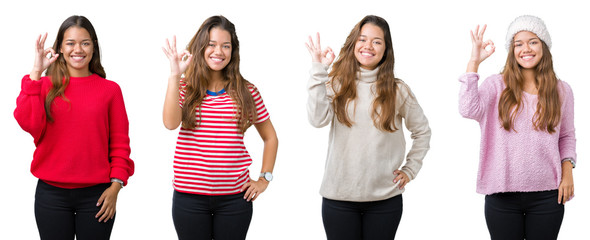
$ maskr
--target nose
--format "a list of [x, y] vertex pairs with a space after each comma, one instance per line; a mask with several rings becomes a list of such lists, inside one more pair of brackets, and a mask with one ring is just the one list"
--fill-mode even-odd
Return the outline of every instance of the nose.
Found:
[[530, 43], [526, 43], [525, 45], [524, 43], [524, 49], [523, 50], [527, 52], [531, 50]]
[[74, 52], [80, 52], [82, 51], [82, 47], [81, 44], [75, 44], [74, 47]]
[[214, 50], [214, 53], [219, 54], [223, 53], [222, 52], [222, 48], [221, 50], [222, 46], [221, 45], [217, 45]]

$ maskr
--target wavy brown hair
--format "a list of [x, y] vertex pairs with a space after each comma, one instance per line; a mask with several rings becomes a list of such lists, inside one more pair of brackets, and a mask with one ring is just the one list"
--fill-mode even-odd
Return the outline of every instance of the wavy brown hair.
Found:
[[395, 112], [396, 98], [398, 86], [396, 82], [399, 80], [394, 77], [394, 53], [392, 45], [392, 40], [389, 26], [385, 19], [372, 15], [368, 15], [356, 24], [348, 36], [340, 52], [339, 58], [335, 62], [329, 75], [333, 81], [331, 85], [335, 93], [332, 104], [337, 118], [341, 123], [349, 127], [353, 124], [346, 111], [348, 104], [352, 102], [357, 96], [356, 82], [357, 74], [360, 70], [360, 65], [355, 56], [354, 52], [356, 43], [359, 39], [362, 27], [366, 24], [372, 24], [378, 27], [384, 32], [385, 50], [383, 57], [378, 65], [379, 69], [377, 74], [376, 91], [377, 96], [373, 101], [371, 118], [378, 129], [389, 132], [394, 132], [398, 129], [395, 125]]
[[241, 74], [239, 68], [240, 63], [239, 48], [239, 43], [234, 24], [226, 18], [222, 16], [212, 16], [204, 21], [195, 35], [187, 46], [187, 50], [193, 55], [193, 59], [187, 69], [184, 80], [186, 84], [184, 106], [182, 110], [182, 127], [186, 129], [192, 129], [200, 125], [200, 117], [195, 123], [196, 111], [200, 111], [200, 105], [205, 97], [208, 84], [211, 77], [211, 70], [207, 64], [204, 55], [206, 48], [209, 43], [211, 29], [218, 28], [227, 31], [231, 36], [231, 59], [227, 66], [222, 70], [222, 75], [226, 84], [225, 88], [230, 97], [236, 102], [236, 114], [237, 124], [240, 131], [244, 132], [256, 121], [257, 117], [256, 107], [251, 93], [248, 87], [249, 83]]
[[[535, 83], [538, 89], [538, 100], [536, 112], [532, 121], [535, 129], [554, 133], [556, 127], [559, 123], [561, 119], [561, 102], [558, 91], [558, 80], [553, 68], [552, 56], [548, 47], [541, 39], [543, 55], [535, 70], [536, 76]], [[524, 87], [524, 78], [522, 72], [522, 67], [517, 63], [514, 51], [514, 44], [512, 44], [506, 62], [502, 75], [506, 86], [501, 95], [498, 107], [500, 120], [504, 129], [508, 131], [514, 130], [514, 122], [522, 107], [522, 94]]]
[[[100, 50], [96, 32], [90, 21], [86, 17], [74, 15], [66, 19], [61, 25], [58, 31], [57, 37], [54, 43], [53, 48], [56, 53], [60, 53], [66, 30], [72, 27], [78, 27], [87, 30], [91, 38], [94, 50], [89, 66], [89, 71], [102, 77], [102, 78], [106, 78], [106, 74], [100, 60]], [[67, 68], [67, 64], [62, 54], [60, 54], [55, 62], [50, 65], [45, 74], [50, 77], [52, 85], [45, 99], [45, 110], [48, 121], [53, 122], [53, 118], [51, 112], [51, 106], [55, 98], [59, 97], [68, 102], [70, 102], [64, 94], [70, 80], [70, 75]]]

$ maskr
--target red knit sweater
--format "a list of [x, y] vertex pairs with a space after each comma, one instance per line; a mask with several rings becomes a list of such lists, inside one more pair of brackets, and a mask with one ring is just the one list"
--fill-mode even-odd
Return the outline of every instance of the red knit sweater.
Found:
[[44, 106], [45, 98], [52, 84], [47, 76], [38, 81], [31, 80], [28, 74], [22, 78], [21, 91], [17, 99], [17, 105], [14, 115], [21, 128], [32, 135], [36, 146], [31, 167], [33, 175], [54, 186], [65, 188], [78, 188], [91, 186], [97, 184], [110, 182], [110, 178], [117, 178], [123, 180], [125, 184], [134, 171], [134, 163], [129, 157], [130, 152], [128, 132], [128, 120], [120, 87], [115, 83], [94, 74], [87, 77], [71, 77], [70, 82], [65, 91], [66, 100], [56, 96], [51, 109], [54, 122], [47, 122]]

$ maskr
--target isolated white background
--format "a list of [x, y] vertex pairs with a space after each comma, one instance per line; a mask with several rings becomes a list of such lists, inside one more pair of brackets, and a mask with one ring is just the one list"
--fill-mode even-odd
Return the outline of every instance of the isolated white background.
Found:
[[[480, 137], [478, 123], [461, 118], [457, 110], [458, 76], [464, 72], [471, 48], [469, 33], [477, 24], [488, 24], [486, 36], [496, 42], [497, 52], [480, 67], [482, 78], [501, 71], [505, 60], [504, 39], [507, 26], [517, 15], [535, 14], [545, 20], [553, 41], [552, 52], [556, 74], [571, 85], [575, 95], [578, 156], [578, 168], [574, 170], [576, 196], [567, 206], [559, 239], [589, 239], [586, 220], [589, 215], [588, 124], [588, 68], [590, 52], [588, 46], [590, 17], [580, 1], [321, 1], [185, 1], [21, 1], [0, 2], [0, 73], [2, 77], [0, 116], [0, 185], [0, 239], [39, 239], [33, 212], [34, 193], [37, 180], [29, 171], [34, 145], [29, 134], [21, 130], [12, 115], [22, 76], [29, 73], [32, 67], [34, 41], [40, 33], [48, 32], [47, 48], [52, 45], [59, 26], [70, 15], [86, 15], [96, 28], [102, 51], [102, 61], [108, 77], [122, 87], [130, 122], [131, 156], [136, 165], [136, 173], [119, 195], [117, 216], [112, 239], [176, 239], [171, 214], [172, 184], [172, 161], [177, 132], [166, 130], [160, 120], [169, 69], [168, 61], [161, 49], [165, 39], [177, 35], [179, 48], [185, 46], [204, 20], [211, 15], [223, 14], [235, 24], [241, 45], [241, 73], [260, 89], [278, 134], [280, 145], [274, 174], [275, 179], [255, 203], [248, 239], [325, 239], [321, 216], [321, 197], [318, 192], [322, 177], [327, 148], [328, 128], [316, 129], [308, 124], [305, 106], [307, 98], [306, 84], [311, 59], [304, 45], [309, 35], [321, 32], [323, 46], [330, 46], [338, 52], [350, 30], [365, 15], [374, 14], [385, 18], [390, 23], [396, 60], [395, 73], [410, 85], [429, 119], [432, 132], [431, 149], [417, 178], [408, 185], [404, 195], [404, 212], [398, 232], [398, 239], [489, 239], [483, 212], [484, 197], [475, 192]], [[262, 143], [253, 127], [247, 132], [246, 143], [255, 163], [250, 168], [254, 177], [260, 170]]]

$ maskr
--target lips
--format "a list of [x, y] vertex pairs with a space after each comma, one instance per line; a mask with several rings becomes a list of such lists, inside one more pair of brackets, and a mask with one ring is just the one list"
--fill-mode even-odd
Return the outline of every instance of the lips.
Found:
[[362, 56], [372, 57], [376, 55], [373, 53], [368, 52], [364, 51], [361, 51], [360, 54]]
[[521, 55], [521, 59], [527, 61], [532, 59], [536, 56], [534, 55], [523, 55], [522, 57]]
[[77, 56], [70, 56], [70, 60], [71, 59], [74, 61], [82, 61], [84, 60], [86, 56], [81, 56], [75, 55]]
[[224, 61], [226, 59], [219, 57], [210, 57], [210, 60], [216, 63], [220, 63]]

